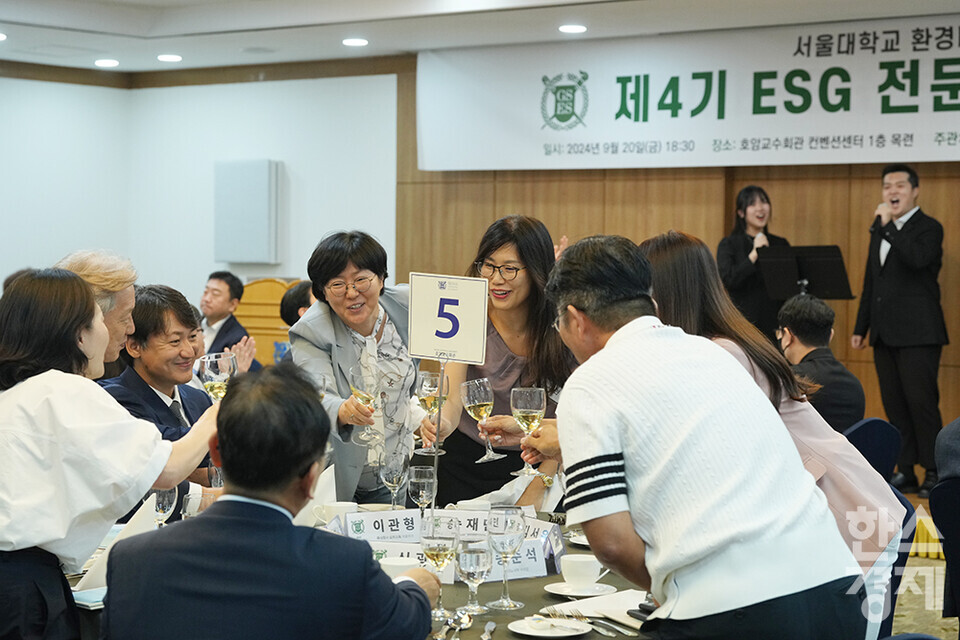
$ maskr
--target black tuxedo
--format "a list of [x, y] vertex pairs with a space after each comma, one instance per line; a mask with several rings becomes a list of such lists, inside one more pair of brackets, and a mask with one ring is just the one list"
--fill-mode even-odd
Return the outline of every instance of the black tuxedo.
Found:
[[173, 637], [233, 640], [240, 638], [322, 639], [339, 640], [422, 640], [430, 632], [430, 604], [424, 591], [411, 581], [394, 584], [378, 566], [367, 543], [308, 528], [295, 526], [286, 515], [263, 505], [220, 500], [195, 518], [116, 543], [109, 556], [107, 578], [108, 590], [101, 625], [101, 638], [164, 640]]
[[865, 396], [861, 383], [843, 364], [838, 361], [828, 347], [814, 349], [797, 364], [792, 366], [796, 374], [806, 377], [822, 387], [809, 397], [809, 401], [832, 428], [841, 433], [864, 417], [865, 407]]
[[[156, 425], [164, 440], [177, 441], [188, 432], [188, 428], [182, 425], [179, 418], [130, 365], [119, 377], [100, 381], [100, 385], [136, 418], [144, 419]], [[186, 418], [192, 426], [212, 403], [208, 395], [204, 392], [187, 385], [178, 385], [178, 391]], [[173, 513], [168, 522], [179, 520], [182, 501], [189, 489], [189, 481], [185, 480], [178, 485], [178, 498]], [[137, 506], [118, 521], [125, 522], [130, 518], [139, 506]], [[208, 457], [198, 466], [205, 467], [210, 466]]]
[[[232, 313], [225, 320], [223, 324], [218, 331], [210, 347], [206, 352], [211, 354], [223, 352], [225, 348], [232, 348], [244, 337], [248, 336], [248, 332], [239, 322]], [[251, 365], [250, 370], [259, 370], [262, 366], [255, 358]]]
[[[917, 461], [929, 471], [935, 471], [934, 442], [941, 425], [937, 379], [941, 349], [948, 340], [940, 299], [938, 276], [942, 262], [943, 225], [918, 209], [899, 231], [893, 221], [881, 226], [878, 215], [870, 229], [871, 239], [854, 334], [864, 336], [869, 333], [885, 411], [890, 422], [901, 431], [903, 442], [899, 464], [900, 470], [910, 476]], [[883, 265], [879, 264], [882, 239], [889, 241], [891, 247]]]

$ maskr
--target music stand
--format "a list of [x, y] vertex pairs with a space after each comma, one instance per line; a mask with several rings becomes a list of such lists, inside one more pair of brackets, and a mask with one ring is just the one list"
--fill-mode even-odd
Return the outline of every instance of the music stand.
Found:
[[841, 251], [838, 245], [824, 245], [820, 246], [778, 246], [759, 248], [757, 265], [763, 277], [768, 296], [774, 300], [785, 300], [797, 294], [810, 294], [822, 299], [853, 299]]

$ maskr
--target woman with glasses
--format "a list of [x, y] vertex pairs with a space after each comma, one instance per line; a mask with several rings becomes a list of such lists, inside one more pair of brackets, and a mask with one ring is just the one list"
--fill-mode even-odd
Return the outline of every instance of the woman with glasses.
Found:
[[[840, 532], [864, 571], [867, 597], [863, 611], [868, 615], [867, 640], [877, 637], [882, 616], [884, 595], [897, 554], [904, 509], [886, 482], [842, 435], [833, 430], [805, 398], [811, 390], [807, 382], [797, 379], [785, 358], [736, 308], [722, 285], [716, 264], [707, 246], [695, 237], [674, 230], [645, 241], [639, 245], [653, 267], [653, 296], [658, 304], [659, 317], [664, 323], [679, 327], [689, 334], [707, 337], [733, 355], [749, 372], [777, 408], [805, 466], [823, 492], [836, 519]], [[758, 478], [759, 483], [770, 479]]]
[[[289, 331], [294, 362], [309, 372], [324, 389], [323, 404], [335, 428], [331, 433], [338, 500], [366, 503], [390, 503], [390, 493], [377, 475], [378, 452], [412, 448], [412, 433], [427, 414], [409, 403], [416, 384], [417, 364], [408, 354], [408, 290], [405, 286], [387, 287], [386, 251], [373, 237], [359, 231], [330, 234], [318, 244], [308, 262], [308, 272], [317, 301]], [[380, 410], [376, 413], [358, 400], [351, 392], [351, 369], [359, 365], [374, 371], [383, 380]], [[354, 430], [373, 426], [383, 439], [368, 446], [353, 441]]]
[[[487, 278], [489, 286], [486, 360], [483, 366], [452, 364], [447, 366], [451, 390], [458, 389], [462, 381], [487, 377], [494, 391], [493, 415], [486, 421], [491, 430], [519, 433], [511, 414], [510, 391], [514, 387], [544, 386], [549, 397], [546, 418], [555, 418], [556, 396], [575, 365], [575, 361], [553, 328], [555, 309], [547, 303], [544, 293], [547, 278], [555, 260], [553, 241], [544, 224], [537, 219], [517, 215], [500, 218], [488, 228], [480, 241], [476, 256], [466, 275]], [[518, 445], [497, 449], [508, 455], [504, 458], [479, 464], [474, 462], [484, 454], [485, 446], [474, 420], [461, 409], [458, 394], [452, 391], [443, 413], [441, 438], [446, 455], [440, 456], [437, 503], [442, 505], [499, 490], [512, 479], [510, 473], [523, 467]], [[530, 482], [526, 497], [520, 495], [521, 503], [534, 503], [533, 493], [544, 494], [544, 480], [556, 473], [556, 463], [551, 461], [542, 465], [543, 476]], [[429, 430], [423, 433], [429, 440], [433, 437]]]

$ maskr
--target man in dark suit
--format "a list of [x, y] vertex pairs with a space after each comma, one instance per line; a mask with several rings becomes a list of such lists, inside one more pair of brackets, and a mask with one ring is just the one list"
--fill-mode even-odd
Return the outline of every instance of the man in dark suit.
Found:
[[860, 381], [841, 363], [837, 360], [829, 347], [829, 343], [833, 336], [834, 311], [820, 299], [809, 295], [797, 295], [785, 302], [778, 315], [779, 328], [777, 334], [780, 348], [796, 373], [809, 379], [821, 387], [808, 398], [812, 405], [837, 432], [842, 432], [863, 418], [865, 409], [865, 395]]
[[[197, 356], [195, 339], [199, 331], [191, 306], [184, 296], [172, 288], [160, 285], [137, 287], [135, 294], [136, 305], [133, 311], [134, 333], [127, 338], [126, 349], [131, 365], [120, 376], [99, 382], [109, 393], [135, 417], [144, 419], [156, 425], [165, 440], [178, 441], [212, 404], [207, 394], [187, 385], [192, 378], [192, 367]], [[188, 479], [210, 487], [207, 459]], [[178, 502], [170, 521], [179, 519], [179, 505], [189, 488], [189, 481], [184, 481], [178, 488]]]
[[210, 441], [211, 458], [224, 469], [225, 495], [195, 518], [116, 543], [109, 556], [107, 577], [108, 591], [101, 626], [102, 638], [166, 639], [172, 636], [232, 640], [236, 638], [298, 638], [422, 640], [430, 630], [430, 607], [438, 592], [439, 581], [425, 569], [414, 569], [392, 581], [379, 569], [368, 543], [293, 524], [291, 518], [307, 504], [323, 467], [323, 456], [330, 426], [316, 389], [304, 374], [292, 364], [283, 363], [271, 368], [238, 376], [231, 383], [218, 413], [218, 433]]
[[[248, 333], [234, 315], [243, 295], [244, 287], [239, 278], [228, 271], [217, 271], [210, 274], [199, 306], [205, 318], [202, 325], [206, 354], [231, 351]], [[257, 370], [262, 366], [255, 358], [250, 365], [250, 370]]]
[[[854, 349], [866, 348], [865, 335], [869, 334], [884, 407], [889, 421], [901, 431], [903, 442], [898, 468], [891, 483], [905, 494], [919, 490], [920, 497], [927, 497], [938, 479], [934, 455], [935, 440], [942, 423], [939, 409], [938, 370], [942, 347], [948, 340], [940, 299], [938, 276], [942, 262], [943, 229], [940, 223], [923, 213], [915, 203], [920, 192], [917, 173], [908, 165], [894, 164], [883, 169], [883, 202], [877, 207], [870, 231], [871, 238], [862, 294], [851, 344]], [[927, 470], [923, 484], [919, 485], [913, 468], [918, 463]]]

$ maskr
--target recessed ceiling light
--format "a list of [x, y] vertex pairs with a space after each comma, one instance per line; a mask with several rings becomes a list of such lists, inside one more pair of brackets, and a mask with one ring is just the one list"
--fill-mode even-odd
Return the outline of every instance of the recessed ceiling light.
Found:
[[100, 59], [95, 61], [95, 65], [102, 68], [111, 68], [119, 66], [119, 61], [112, 59]]
[[7, 36], [5, 34], [1, 33], [0, 34], [0, 41], [2, 41], [6, 40]]
[[163, 62], [182, 62], [182, 56], [174, 54], [161, 54], [157, 56], [157, 60]]
[[347, 38], [342, 41], [342, 45], [353, 47], [360, 47], [368, 45], [368, 40], [361, 38]]
[[584, 25], [570, 24], [559, 26], [559, 31], [563, 33], [570, 34], [578, 34], [586, 32], [587, 29]]

